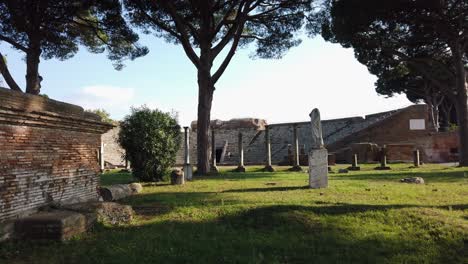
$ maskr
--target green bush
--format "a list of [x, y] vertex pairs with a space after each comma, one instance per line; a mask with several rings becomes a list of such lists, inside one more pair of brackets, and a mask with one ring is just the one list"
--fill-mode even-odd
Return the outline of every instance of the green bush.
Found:
[[126, 116], [121, 123], [119, 135], [119, 143], [126, 152], [126, 157], [130, 163], [134, 177], [142, 181], [161, 181], [175, 163], [176, 157], [181, 141], [180, 127], [174, 114], [166, 113], [156, 110], [152, 110], [145, 106], [138, 108], [132, 108], [130, 115]]

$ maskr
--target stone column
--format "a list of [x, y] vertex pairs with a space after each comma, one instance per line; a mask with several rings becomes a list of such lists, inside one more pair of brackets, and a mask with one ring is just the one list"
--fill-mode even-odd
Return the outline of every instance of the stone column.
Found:
[[381, 149], [380, 154], [380, 166], [375, 169], [380, 170], [390, 170], [391, 168], [387, 166], [387, 155], [386, 157], [387, 151], [385, 144]]
[[185, 180], [192, 180], [193, 174], [193, 169], [190, 163], [190, 140], [189, 127], [184, 127], [184, 133], [185, 137], [184, 146], [184, 164], [183, 168], [184, 172], [184, 176]]
[[238, 142], [239, 160], [238, 166], [235, 170], [235, 171], [240, 172], [245, 172], [246, 170], [244, 166], [244, 161], [243, 141], [242, 143], [243, 137], [242, 132], [239, 132], [238, 138]]
[[322, 133], [321, 119], [319, 110], [315, 108], [310, 114], [311, 122], [311, 149], [309, 153], [308, 159], [309, 165], [309, 188], [315, 189], [328, 187], [328, 152], [324, 145]]
[[421, 163], [420, 160], [420, 154], [419, 150], [414, 150], [414, 165], [415, 167], [419, 167]]
[[348, 168], [348, 170], [355, 171], [359, 171], [360, 169], [360, 167], [358, 165], [358, 155], [356, 154], [354, 154], [352, 158], [352, 163], [351, 167]]
[[302, 171], [302, 169], [300, 165], [299, 145], [297, 130], [297, 124], [294, 124], [293, 127], [294, 153], [294, 166], [289, 170], [294, 171]]
[[272, 168], [271, 153], [271, 144], [270, 139], [269, 126], [265, 126], [265, 140], [266, 158], [266, 164], [264, 170], [269, 172], [273, 172], [274, 170], [273, 166]]
[[218, 167], [217, 169], [216, 158], [216, 146], [215, 135], [215, 131], [212, 127], [211, 132], [212, 138], [211, 147], [212, 153], [211, 162], [212, 160], [211, 167], [211, 173], [216, 174], [219, 172]]
[[104, 151], [104, 143], [101, 138], [101, 143], [99, 151], [99, 157], [100, 169], [102, 173], [105, 169]]
[[317, 149], [312, 149], [309, 153], [309, 188], [315, 189], [328, 187], [328, 151], [324, 148]]

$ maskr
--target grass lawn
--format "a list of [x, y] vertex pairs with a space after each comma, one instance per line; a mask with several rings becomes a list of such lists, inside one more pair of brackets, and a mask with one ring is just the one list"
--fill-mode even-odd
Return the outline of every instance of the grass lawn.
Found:
[[[329, 188], [318, 190], [306, 189], [308, 174], [286, 172], [284, 167], [273, 173], [260, 172], [260, 167], [249, 167], [247, 173], [230, 173], [227, 168], [221, 168], [221, 175], [197, 178], [183, 186], [171, 186], [166, 183], [145, 187], [143, 193], [121, 201], [133, 206], [138, 215], [132, 225], [115, 227], [100, 225], [89, 233], [63, 244], [57, 243], [38, 244], [26, 243], [7, 243], [0, 246], [0, 262], [7, 263], [254, 263], [468, 263], [468, 169], [452, 168], [435, 165], [429, 165], [416, 169], [411, 169], [408, 164], [391, 164], [393, 171], [375, 171], [371, 169], [377, 165], [361, 165], [362, 171], [345, 174], [330, 174]], [[124, 173], [109, 173], [102, 176], [103, 185], [131, 181], [131, 176]], [[410, 176], [422, 176], [426, 182], [425, 186], [399, 183], [399, 179]]]

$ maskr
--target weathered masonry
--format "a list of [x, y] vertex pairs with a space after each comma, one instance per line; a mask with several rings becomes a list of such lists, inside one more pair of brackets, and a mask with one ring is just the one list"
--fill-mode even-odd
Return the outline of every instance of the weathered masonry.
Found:
[[101, 134], [113, 127], [101, 122], [98, 116], [84, 111], [81, 107], [56, 101], [33, 95], [24, 94], [0, 87], [0, 222], [9, 219], [21, 217], [35, 212], [39, 207], [52, 203], [66, 204], [97, 199], [98, 175], [100, 171], [98, 159], [101, 142]]
[[[458, 140], [456, 131], [448, 132], [436, 132], [431, 124], [426, 105], [413, 105], [406, 108], [359, 117], [354, 117], [330, 120], [322, 120], [322, 126], [325, 145], [329, 152], [335, 154], [338, 161], [350, 163], [353, 155], [358, 154], [359, 162], [377, 162], [379, 158], [378, 154], [380, 146], [387, 145], [389, 161], [411, 162], [413, 158], [413, 151], [417, 149], [421, 151], [421, 157], [424, 162], [448, 162], [457, 160], [457, 152]], [[262, 165], [266, 163], [265, 130], [268, 126], [271, 147], [271, 159], [273, 164], [280, 165], [293, 165], [294, 159], [294, 127], [296, 127], [299, 145], [299, 157], [301, 165], [307, 165], [307, 154], [311, 150], [310, 141], [311, 127], [309, 121], [293, 123], [272, 124], [268, 125], [265, 120], [249, 118], [250, 119], [235, 119], [228, 121], [213, 120], [210, 125], [215, 131], [215, 144], [216, 164], [221, 165], [236, 165], [238, 161], [238, 134], [243, 133], [244, 159], [245, 164], [251, 164]], [[192, 122], [190, 137], [191, 147], [190, 152], [192, 160], [196, 160], [196, 122]], [[178, 165], [183, 163], [183, 150], [182, 146], [177, 159]]]
[[[357, 154], [360, 162], [379, 162], [379, 148], [386, 144], [387, 153], [389, 161], [413, 162], [413, 150], [420, 150], [421, 158], [424, 162], [448, 162], [457, 161], [458, 135], [456, 131], [448, 132], [436, 132], [431, 123], [426, 105], [413, 105], [406, 108], [359, 117], [353, 117], [330, 120], [322, 120], [322, 126], [325, 145], [329, 152], [335, 155], [337, 161], [351, 163], [352, 157]], [[271, 124], [267, 125], [266, 120], [250, 118], [225, 121], [217, 120], [211, 121], [211, 127], [215, 132], [215, 146], [214, 153], [217, 165], [237, 165], [239, 161], [239, 154], [238, 145], [239, 133], [242, 133], [242, 144], [244, 148], [244, 161], [246, 165], [264, 165], [266, 161], [265, 131], [268, 126], [271, 150], [271, 162], [275, 165], [293, 165], [294, 159], [294, 130], [296, 126], [299, 145], [299, 160], [302, 165], [307, 165], [307, 154], [310, 150], [310, 137], [311, 129], [309, 121], [293, 123]], [[117, 158], [122, 156], [122, 151], [116, 142], [116, 136], [118, 129], [103, 136], [105, 152], [105, 161], [114, 165], [124, 166], [124, 160]], [[196, 128], [196, 122], [193, 122], [190, 129], [190, 160], [197, 161]], [[177, 164], [181, 166], [184, 162], [184, 148], [182, 143], [177, 158]], [[304, 113], [305, 119], [308, 113]]]

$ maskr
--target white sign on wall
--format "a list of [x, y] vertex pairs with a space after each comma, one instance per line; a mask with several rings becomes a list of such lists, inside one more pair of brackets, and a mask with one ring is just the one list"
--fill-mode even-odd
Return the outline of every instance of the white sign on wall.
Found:
[[410, 119], [410, 130], [425, 130], [425, 120], [423, 119]]

